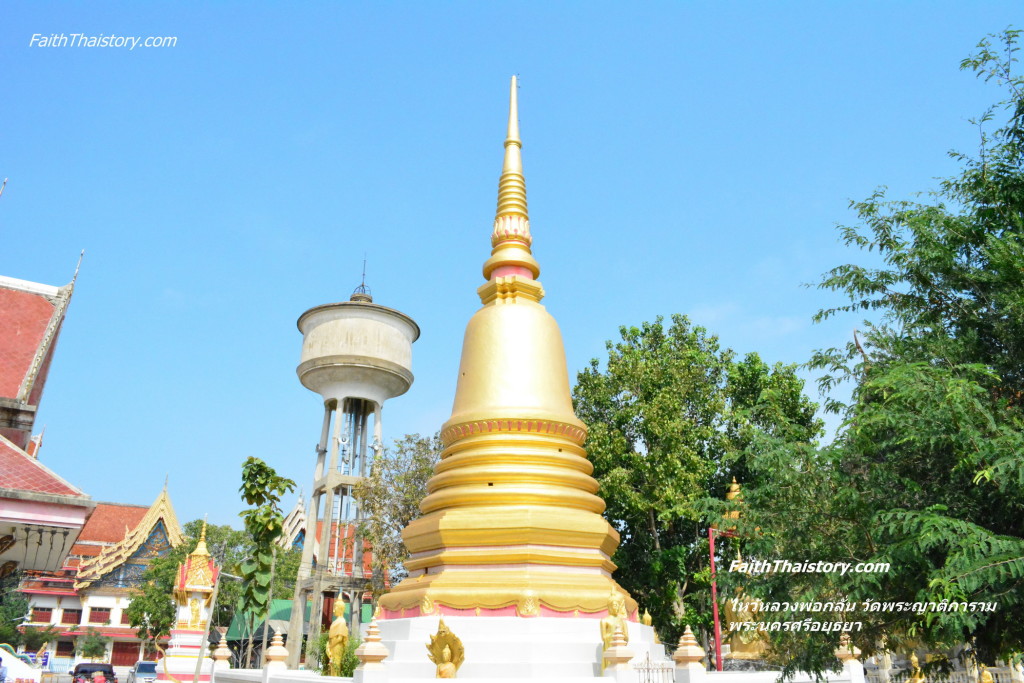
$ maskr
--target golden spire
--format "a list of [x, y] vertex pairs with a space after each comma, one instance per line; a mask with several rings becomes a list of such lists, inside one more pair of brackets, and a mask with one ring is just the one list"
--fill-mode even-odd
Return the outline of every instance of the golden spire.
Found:
[[210, 555], [206, 543], [206, 538], [207, 522], [205, 516], [204, 518], [200, 538], [195, 549], [191, 554], [193, 556], [202, 556], [209, 557]]
[[525, 180], [523, 172], [518, 116], [517, 79], [514, 75], [511, 80], [509, 116], [507, 134], [504, 142], [505, 154], [499, 184], [497, 208], [491, 240], [493, 248], [491, 257], [484, 265], [484, 277], [489, 280], [513, 275], [533, 279], [539, 277], [540, 269], [530, 250], [532, 239], [529, 226]]
[[[528, 219], [526, 192], [521, 153], [522, 144], [519, 134], [517, 91], [517, 78], [513, 75], [511, 83], [509, 115], [507, 136], [504, 142], [505, 152], [501, 176], [499, 180], [499, 190], [496, 217], [496, 230], [498, 220], [504, 215], [513, 215]], [[525, 236], [529, 242], [529, 232]]]

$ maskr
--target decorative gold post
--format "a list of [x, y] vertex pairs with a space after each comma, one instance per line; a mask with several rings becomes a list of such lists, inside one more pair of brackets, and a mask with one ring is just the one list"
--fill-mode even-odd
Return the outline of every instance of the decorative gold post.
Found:
[[384, 669], [383, 662], [389, 655], [388, 649], [381, 641], [380, 631], [375, 616], [371, 621], [367, 631], [367, 636], [361, 645], [356, 649], [355, 654], [360, 663], [357, 669], [362, 670]]
[[288, 656], [288, 651], [285, 646], [281, 633], [275, 632], [270, 645], [267, 649], [265, 656], [265, 669], [270, 670], [278, 670], [287, 669], [286, 660]]
[[705, 653], [698, 643], [689, 626], [687, 626], [672, 657], [676, 665], [676, 681], [680, 683], [700, 683], [706, 679], [706, 669], [702, 663]]

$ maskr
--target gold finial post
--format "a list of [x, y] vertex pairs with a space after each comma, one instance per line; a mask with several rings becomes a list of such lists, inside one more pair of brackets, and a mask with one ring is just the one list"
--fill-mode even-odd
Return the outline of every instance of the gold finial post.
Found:
[[[517, 216], [522, 218], [524, 223], [528, 217], [521, 151], [522, 143], [520, 138], [518, 117], [517, 76], [511, 78], [508, 128], [504, 146], [505, 150], [501, 176], [499, 182], [499, 190], [495, 229], [496, 235], [500, 221], [503, 216]], [[528, 238], [528, 225], [523, 225], [522, 228], [526, 230], [525, 234]]]
[[517, 76], [512, 75], [510, 86], [510, 97], [508, 127], [506, 139], [504, 143], [506, 151], [503, 167], [503, 172], [513, 172], [522, 173], [521, 156], [516, 152], [510, 152], [508, 147], [513, 146], [521, 150], [521, 143], [519, 131], [518, 108], [518, 85]]
[[484, 265], [484, 277], [491, 281], [493, 275], [500, 277], [515, 275], [535, 280], [539, 275], [540, 268], [530, 251], [531, 239], [528, 216], [525, 179], [523, 173], [521, 150], [522, 144], [519, 136], [517, 79], [514, 75], [511, 80], [508, 129], [504, 145], [504, 158], [499, 184], [497, 208], [491, 240], [493, 249], [491, 257]]

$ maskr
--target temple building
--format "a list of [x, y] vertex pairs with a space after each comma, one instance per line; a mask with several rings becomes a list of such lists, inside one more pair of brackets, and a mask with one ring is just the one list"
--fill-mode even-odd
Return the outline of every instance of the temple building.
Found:
[[0, 276], [0, 378], [0, 578], [19, 570], [50, 571], [61, 568], [95, 504], [82, 490], [45, 466], [39, 459], [42, 442], [42, 434], [33, 436], [36, 416], [59, 336], [74, 288], [74, 282], [58, 287]]
[[130, 666], [138, 660], [147, 658], [135, 630], [129, 626], [126, 614], [132, 592], [139, 584], [143, 573], [152, 559], [164, 555], [182, 541], [182, 531], [165, 487], [150, 507], [99, 502], [61, 569], [49, 572], [27, 572], [20, 587], [29, 599], [31, 612], [27, 626], [40, 628], [53, 624], [58, 630], [58, 637], [50, 652], [66, 665], [76, 656], [77, 640], [91, 628], [111, 639], [105, 660], [117, 666]]

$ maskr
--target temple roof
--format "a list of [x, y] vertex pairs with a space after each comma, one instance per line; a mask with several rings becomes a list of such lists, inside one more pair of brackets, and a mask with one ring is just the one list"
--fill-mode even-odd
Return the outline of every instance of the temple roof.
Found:
[[71, 554], [81, 556], [95, 556], [101, 553], [104, 547], [121, 542], [142, 520], [150, 508], [144, 506], [102, 502], [98, 502], [79, 536], [78, 541], [72, 549]]
[[6, 438], [0, 435], [0, 489], [8, 489], [16, 491], [26, 491], [31, 493], [52, 494], [87, 498], [86, 494], [65, 480]]
[[0, 397], [13, 399], [36, 406], [45, 378], [47, 362], [51, 353], [73, 290], [73, 283], [61, 288], [0, 276], [0, 328], [6, 331], [0, 340]]
[[119, 542], [103, 549], [97, 557], [84, 559], [79, 567], [75, 589], [80, 590], [87, 587], [130, 559], [148, 539], [156, 526], [162, 522], [167, 535], [167, 540], [173, 548], [182, 543], [182, 530], [175, 513], [168, 494], [165, 487], [135, 527]]

